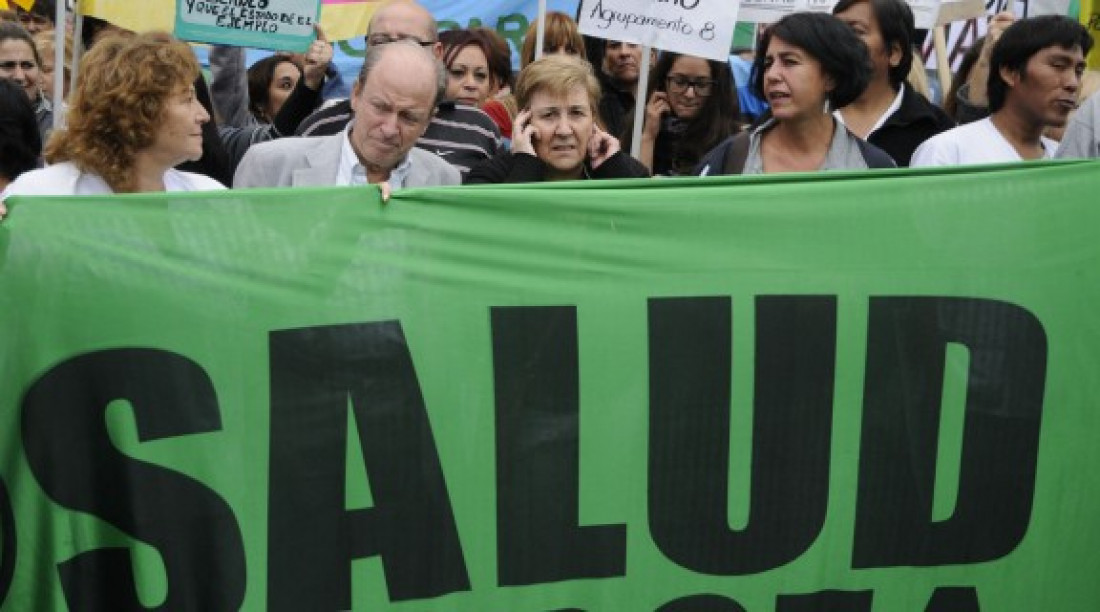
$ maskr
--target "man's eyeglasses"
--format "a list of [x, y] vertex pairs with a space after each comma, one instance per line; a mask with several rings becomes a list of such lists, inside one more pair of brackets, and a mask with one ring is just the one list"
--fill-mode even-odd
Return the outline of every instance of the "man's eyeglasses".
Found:
[[0, 70], [7, 72], [11, 72], [18, 68], [22, 69], [24, 72], [33, 70], [38, 67], [36, 63], [32, 61], [13, 61], [6, 61], [0, 62]]
[[413, 36], [399, 36], [395, 37], [387, 34], [374, 34], [367, 37], [367, 43], [371, 46], [375, 46], [389, 44], [394, 42], [406, 40], [414, 42], [422, 47], [428, 48], [434, 45], [435, 41], [422, 41]]
[[696, 95], [704, 97], [711, 95], [714, 84], [714, 80], [705, 78], [693, 79], [677, 75], [675, 76], [669, 76], [666, 80], [667, 89], [672, 93], [681, 94], [686, 93], [689, 88], [694, 88]]
[[30, 13], [21, 12], [18, 16], [19, 22], [26, 24], [36, 24], [40, 26], [44, 26], [52, 23], [48, 18]]

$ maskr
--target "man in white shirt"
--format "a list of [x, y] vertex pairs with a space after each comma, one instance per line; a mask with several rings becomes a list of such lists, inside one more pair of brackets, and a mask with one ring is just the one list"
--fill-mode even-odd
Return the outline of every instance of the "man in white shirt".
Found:
[[1082, 75], [1085, 69], [1085, 56], [1093, 44], [1088, 32], [1081, 24], [1063, 16], [1047, 15], [1017, 21], [1005, 30], [992, 51], [988, 85], [988, 95], [991, 114], [988, 118], [954, 128], [925, 141], [914, 153], [911, 166], [915, 167], [1012, 162], [1053, 157], [1057, 144], [1041, 135], [1047, 126], [1064, 127], [1071, 110], [1075, 107]]
[[397, 41], [389, 44], [369, 47], [351, 99], [355, 120], [339, 133], [323, 137], [284, 138], [254, 146], [246, 153], [236, 172], [233, 183], [236, 188], [261, 187], [379, 184], [386, 199], [390, 190], [408, 187], [460, 184], [462, 178], [455, 168], [437, 156], [414, 146], [430, 123], [435, 108], [445, 89], [445, 76], [442, 66], [429, 51], [412, 41]]

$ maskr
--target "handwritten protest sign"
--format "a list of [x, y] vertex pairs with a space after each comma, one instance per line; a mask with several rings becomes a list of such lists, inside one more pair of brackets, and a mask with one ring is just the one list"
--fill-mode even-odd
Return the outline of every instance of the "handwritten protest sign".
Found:
[[292, 51], [304, 51], [314, 38], [314, 25], [318, 23], [321, 7], [321, 0], [177, 0], [175, 27], [175, 35], [183, 40]]
[[[774, 23], [786, 15], [797, 12], [815, 12], [830, 13], [838, 0], [741, 0], [738, 21], [756, 23]], [[906, 0], [914, 14], [916, 28], [925, 29], [933, 27], [936, 23], [941, 0]]]
[[635, 43], [657, 48], [723, 61], [727, 58], [738, 11], [735, 4], [732, 10], [727, 0], [582, 0], [580, 11], [579, 29], [584, 34], [600, 38]]

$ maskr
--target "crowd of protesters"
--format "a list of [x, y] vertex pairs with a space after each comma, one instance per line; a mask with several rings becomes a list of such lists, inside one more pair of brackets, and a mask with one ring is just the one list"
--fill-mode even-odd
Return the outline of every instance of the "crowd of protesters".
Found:
[[[78, 34], [86, 47], [74, 88], [54, 107], [52, 1], [40, 0], [30, 12], [17, 8], [0, 25], [0, 216], [5, 198], [18, 195], [73, 195], [236, 188], [378, 184], [385, 199], [396, 189], [420, 186], [685, 175], [750, 174], [1010, 162], [1057, 157], [1100, 156], [1100, 96], [1087, 97], [1085, 57], [1093, 44], [1084, 26], [1058, 15], [1017, 19], [1005, 12], [992, 18], [987, 36], [975, 43], [940, 106], [926, 96], [912, 10], [903, 0], [841, 0], [830, 13], [794, 13], [767, 28], [753, 53], [742, 49], [727, 63], [671, 52], [654, 52], [646, 100], [636, 100], [644, 48], [627, 42], [585, 40], [568, 14], [547, 13], [542, 51], [536, 55], [536, 24], [531, 24], [521, 48], [520, 71], [513, 75], [510, 47], [494, 30], [479, 28], [439, 31], [431, 12], [412, 0], [394, 0], [379, 7], [370, 21], [363, 66], [349, 91], [331, 65], [332, 48], [321, 29], [306, 53], [272, 55], [246, 68], [243, 48], [214, 46], [207, 79], [189, 46], [164, 33], [132, 33], [90, 17]], [[641, 121], [638, 159], [629, 156], [636, 119]], [[330, 97], [335, 91], [350, 92], [345, 100]]]

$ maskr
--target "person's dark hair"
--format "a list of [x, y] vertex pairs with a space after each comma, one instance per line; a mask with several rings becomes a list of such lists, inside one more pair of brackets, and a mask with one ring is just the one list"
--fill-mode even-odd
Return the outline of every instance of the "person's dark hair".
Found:
[[33, 107], [22, 88], [9, 79], [0, 79], [0, 178], [12, 181], [22, 173], [37, 167], [41, 153], [42, 144]]
[[884, 49], [889, 55], [896, 44], [902, 53], [898, 66], [890, 67], [889, 74], [890, 85], [896, 90], [905, 82], [910, 71], [913, 60], [913, 45], [915, 40], [915, 25], [913, 13], [907, 2], [903, 0], [840, 0], [831, 12], [835, 15], [844, 11], [861, 2], [867, 2], [878, 24]]
[[1084, 55], [1092, 48], [1092, 41], [1087, 29], [1077, 21], [1059, 15], [1045, 15], [1016, 21], [1005, 30], [994, 46], [991, 54], [987, 90], [990, 112], [996, 112], [1004, 105], [1008, 89], [1008, 85], [1000, 74], [1002, 68], [1018, 73], [1023, 77], [1027, 64], [1031, 57], [1048, 47], [1057, 46], [1067, 50], [1079, 47]]
[[56, 4], [55, 0], [36, 0], [28, 12], [35, 15], [48, 19], [52, 25], [55, 21], [56, 13]]
[[0, 22], [0, 42], [7, 40], [20, 40], [26, 42], [33, 52], [36, 64], [41, 65], [40, 55], [34, 42], [33, 38], [20, 24], [12, 22]]
[[446, 90], [447, 80], [446, 72], [443, 63], [436, 60], [434, 54], [412, 41], [404, 40], [382, 45], [367, 45], [363, 63], [357, 78], [357, 87], [364, 87], [368, 79], [369, 74], [377, 65], [389, 49], [396, 48], [414, 48], [420, 50], [426, 59], [430, 60], [435, 72], [436, 82], [436, 93], [434, 105], [438, 105], [444, 98]]
[[[248, 106], [249, 110], [256, 119], [265, 123], [273, 121], [273, 117], [267, 117], [265, 109], [269, 100], [269, 89], [277, 67], [284, 62], [297, 66], [285, 55], [273, 55], [256, 62], [248, 68], [247, 73], [249, 101]], [[299, 78], [301, 78], [301, 69], [298, 68]]]
[[[688, 122], [684, 132], [676, 136], [673, 163], [681, 162], [683, 167], [675, 169], [682, 174], [689, 173], [702, 156], [719, 144], [724, 139], [740, 129], [739, 115], [740, 111], [731, 69], [726, 62], [706, 60], [714, 83], [711, 95], [706, 98], [697, 115]], [[662, 51], [651, 72], [649, 81], [653, 89], [663, 91], [668, 77], [676, 60], [685, 55], [676, 52]], [[623, 150], [629, 150], [632, 142], [634, 120], [626, 121], [621, 139]]]
[[514, 86], [515, 76], [512, 69], [512, 52], [508, 41], [493, 29], [483, 26], [472, 29], [481, 33], [490, 43], [493, 52], [487, 57], [490, 71], [495, 77], [499, 88], [507, 87], [510, 89]]
[[106, 28], [110, 25], [108, 21], [90, 16], [86, 15], [83, 18], [80, 33], [82, 48], [86, 51], [91, 49], [98, 33]]
[[781, 19], [766, 31], [760, 42], [759, 51], [754, 61], [751, 88], [756, 97], [764, 98], [765, 64], [768, 48], [773, 37], [804, 50], [821, 64], [823, 72], [832, 79], [835, 88], [826, 95], [832, 109], [841, 108], [857, 99], [868, 85], [872, 71], [871, 61], [866, 47], [851, 28], [831, 14], [803, 12], [791, 14]]

